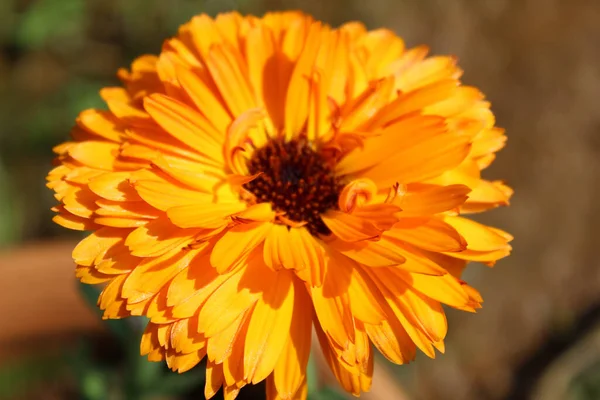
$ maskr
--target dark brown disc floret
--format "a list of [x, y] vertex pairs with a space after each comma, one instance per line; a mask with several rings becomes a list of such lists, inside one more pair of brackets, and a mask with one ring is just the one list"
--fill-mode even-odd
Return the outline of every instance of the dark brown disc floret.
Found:
[[283, 213], [285, 219], [298, 223], [305, 223], [306, 228], [314, 235], [327, 235], [331, 232], [321, 219], [321, 215], [329, 210], [338, 208], [338, 198], [343, 186], [321, 154], [314, 150], [305, 139], [297, 139], [286, 142], [282, 139], [273, 139], [262, 147], [256, 150], [247, 164], [251, 174], [263, 173], [254, 180], [244, 185], [244, 188], [255, 196], [257, 202], [270, 202], [275, 211]]

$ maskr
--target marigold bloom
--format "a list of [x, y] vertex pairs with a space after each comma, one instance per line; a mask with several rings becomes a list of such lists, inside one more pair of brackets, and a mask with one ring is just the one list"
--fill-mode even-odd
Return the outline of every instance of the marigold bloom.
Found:
[[60, 203], [54, 221], [70, 229], [94, 231], [73, 250], [77, 276], [86, 284], [106, 284], [98, 301], [106, 319], [142, 315], [150, 318], [140, 348], [152, 361], [165, 360], [173, 370], [186, 371], [207, 356], [206, 397], [211, 398], [222, 385], [227, 399], [233, 399], [244, 385], [266, 380], [270, 399], [306, 399], [306, 367], [314, 328], [326, 359], [343, 388], [355, 395], [370, 388], [373, 365], [372, 344], [391, 361], [400, 364], [412, 361], [418, 348], [432, 358], [436, 348], [443, 353], [447, 324], [442, 304], [472, 313], [483, 302], [478, 292], [459, 278], [468, 260], [491, 264], [509, 254], [511, 235], [460, 216], [507, 204], [512, 191], [501, 182], [483, 180], [480, 175], [506, 141], [503, 130], [497, 128], [488, 104], [476, 88], [462, 86], [454, 57], [427, 57], [427, 47], [405, 48], [403, 41], [388, 30], [367, 31], [363, 25], [351, 22], [335, 30], [301, 13], [285, 12], [257, 18], [231, 13], [212, 19], [202, 14], [181, 27], [176, 37], [166, 41], [159, 56], [142, 56], [117, 74], [125, 86], [105, 88], [100, 93], [110, 110], [83, 110], [72, 133], [73, 140], [56, 147], [58, 165], [47, 178]]

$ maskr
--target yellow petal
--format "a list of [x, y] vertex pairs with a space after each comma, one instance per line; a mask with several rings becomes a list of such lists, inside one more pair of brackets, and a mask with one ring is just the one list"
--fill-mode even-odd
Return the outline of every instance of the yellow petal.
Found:
[[231, 216], [245, 209], [246, 205], [240, 202], [238, 203], [222, 203], [194, 204], [172, 207], [167, 210], [167, 215], [172, 222], [177, 226], [183, 228], [195, 228], [214, 229], [222, 227], [228, 224], [231, 220]]
[[89, 266], [93, 265], [94, 261], [103, 255], [114, 245], [123, 241], [123, 230], [119, 229], [106, 228], [102, 228], [97, 231], [92, 233], [77, 244], [72, 253], [73, 260], [80, 265]]
[[170, 283], [167, 294], [167, 305], [172, 307], [172, 313], [175, 318], [188, 318], [197, 314], [200, 307], [216, 289], [220, 287], [232, 275], [220, 275], [208, 264], [209, 253], [193, 259], [188, 268], [180, 272]]
[[103, 319], [119, 319], [130, 315], [126, 308], [126, 301], [121, 295], [123, 284], [127, 276], [125, 275], [121, 275], [111, 280], [109, 284], [104, 288], [99, 297], [98, 302], [100, 309], [104, 311]]
[[447, 217], [443, 220], [459, 232], [465, 239], [467, 243], [467, 249], [477, 251], [492, 251], [501, 249], [505, 249], [509, 247], [507, 243], [513, 238], [509, 234], [508, 237], [498, 233], [491, 228], [466, 218], [458, 217]]
[[190, 262], [199, 252], [199, 250], [190, 250], [184, 251], [176, 250], [156, 258], [149, 258], [145, 260], [136, 268], [129, 275], [123, 286], [123, 297], [127, 298], [129, 303], [136, 303], [145, 300], [159, 292], [175, 275], [188, 266]]
[[273, 224], [259, 221], [247, 224], [242, 224], [229, 229], [221, 239], [217, 243], [212, 251], [210, 260], [212, 266], [216, 268], [217, 272], [222, 273], [227, 271], [237, 263], [243, 257], [248, 254], [257, 246], [261, 245], [267, 235], [272, 228]]
[[397, 98], [382, 109], [374, 118], [371, 122], [373, 127], [386, 125], [394, 120], [406, 115], [412, 112], [419, 111], [428, 106], [439, 102], [446, 99], [456, 92], [459, 82], [453, 79], [448, 79], [432, 83], [416, 90], [400, 94]]
[[212, 196], [206, 193], [190, 190], [165, 180], [160, 180], [137, 180], [133, 185], [139, 196], [147, 203], [160, 210], [165, 211], [174, 207], [186, 205], [195, 205], [201, 208], [201, 204], [205, 204], [212, 201]]
[[408, 335], [397, 319], [383, 320], [380, 325], [374, 325], [366, 324], [366, 331], [374, 346], [390, 361], [397, 364], [405, 364], [415, 359], [416, 353], [416, 347], [414, 343]]
[[294, 281], [294, 306], [288, 339], [282, 350], [272, 375], [273, 384], [277, 392], [281, 399], [294, 399], [295, 394], [301, 390], [302, 386], [306, 380], [306, 370], [311, 347], [312, 319], [312, 315], [310, 299], [307, 294], [301, 283]]
[[[440, 117], [415, 115], [411, 114], [401, 119], [386, 127], [377, 135], [367, 139], [363, 147], [355, 149], [354, 151], [342, 158], [336, 166], [336, 172], [342, 175], [353, 174], [359, 171], [376, 165], [387, 159], [391, 158], [395, 155], [413, 147], [434, 139], [445, 133], [447, 129], [444, 119]], [[370, 178], [368, 175], [364, 178]]]
[[301, 271], [308, 269], [308, 276], [312, 285], [321, 286], [326, 269], [322, 244], [319, 240], [315, 239], [304, 227], [294, 228], [276, 224], [266, 237], [264, 247], [264, 261], [270, 268], [275, 269], [283, 268]]
[[247, 72], [243, 61], [237, 50], [228, 45], [224, 44], [220, 46], [211, 46], [206, 60], [206, 64], [214, 81], [233, 116], [237, 117], [247, 110], [256, 107], [255, 96], [248, 80]]
[[294, 302], [294, 287], [291, 273], [285, 271], [277, 272], [277, 280], [271, 287], [266, 289], [258, 300], [252, 314], [245, 340], [244, 355], [244, 377], [246, 381], [255, 384], [263, 380], [273, 371], [284, 346], [288, 340]]
[[[178, 157], [171, 156], [164, 154], [160, 154], [152, 159], [152, 165], [158, 167], [166, 176], [162, 179], [173, 181], [169, 178], [173, 178], [177, 181], [175, 183], [193, 190], [213, 194], [218, 201], [229, 200], [230, 203], [239, 198], [238, 194], [231, 191], [231, 187], [224, 183], [227, 177], [223, 170], [222, 165], [215, 166], [210, 164], [209, 160], [204, 160], [200, 162], [188, 160]], [[141, 179], [145, 179], [146, 171], [145, 172]], [[226, 196], [226, 192], [229, 188], [229, 195]]]
[[[411, 336], [411, 330], [418, 329], [422, 331], [433, 343], [444, 339], [447, 329], [447, 325], [445, 315], [439, 302], [433, 300], [415, 291], [403, 280], [396, 276], [391, 270], [387, 272], [382, 269], [369, 270], [378, 277], [378, 286], [389, 293], [385, 295], [398, 318], [401, 312], [403, 318], [399, 318], [403, 326]], [[418, 346], [420, 344], [415, 341]]]
[[381, 234], [381, 231], [375, 228], [368, 220], [349, 214], [333, 210], [331, 210], [322, 215], [323, 221], [332, 232], [334, 234], [341, 240], [349, 242], [354, 242], [376, 238]]
[[152, 126], [153, 124], [149, 115], [135, 103], [129, 94], [125, 89], [118, 87], [107, 87], [100, 90], [100, 95], [107, 104], [111, 112], [122, 121], [128, 124], [139, 126]]
[[208, 339], [207, 355], [210, 361], [215, 363], [222, 364], [226, 358], [230, 356], [232, 350], [233, 344], [238, 337], [238, 335], [245, 323], [250, 313], [250, 310], [241, 312], [234, 321], [230, 323], [228, 327]]
[[69, 212], [77, 216], [84, 218], [91, 218], [97, 208], [96, 200], [99, 198], [85, 186], [74, 190], [67, 194], [62, 200], [65, 209]]
[[328, 245], [348, 257], [362, 264], [372, 267], [387, 267], [402, 264], [407, 260], [398, 250], [398, 246], [383, 237], [380, 241], [367, 241], [352, 243], [345, 242], [340, 240], [328, 241]]
[[385, 313], [380, 305], [386, 301], [381, 295], [372, 281], [364, 272], [360, 266], [356, 266], [352, 271], [350, 284], [348, 288], [348, 292], [350, 300], [350, 306], [354, 318], [366, 323], [375, 324], [379, 323], [386, 318]]
[[204, 395], [206, 399], [210, 399], [215, 396], [218, 391], [223, 384], [223, 377], [222, 364], [216, 364], [209, 360], [207, 363], [206, 371], [205, 388]]
[[123, 127], [115, 117], [109, 112], [101, 110], [89, 109], [80, 113], [77, 119], [78, 125], [85, 129], [85, 130], [102, 138], [114, 142], [120, 142], [124, 134]]
[[357, 175], [371, 178], [379, 187], [389, 187], [396, 183], [408, 183], [417, 182], [433, 178], [459, 165], [468, 155], [470, 148], [470, 142], [468, 138], [446, 133], [421, 142], [413, 146], [407, 146], [391, 157], [380, 162], [375, 166]]
[[199, 314], [198, 327], [199, 331], [204, 333], [206, 337], [211, 338], [217, 334], [221, 333], [237, 320], [240, 325], [245, 321], [239, 318], [244, 312], [253, 306], [259, 296], [256, 292], [251, 292], [248, 288], [244, 289], [240, 288], [240, 281], [244, 278], [244, 273], [243, 269], [239, 269], [213, 292], [201, 309]]
[[354, 323], [350, 306], [350, 298], [347, 290], [351, 279], [351, 268], [343, 268], [343, 262], [334, 263], [330, 260], [333, 264], [328, 268], [329, 272], [325, 278], [324, 284], [320, 287], [312, 286], [310, 290], [314, 308], [319, 322], [328, 336], [342, 348], [346, 347], [348, 343], [354, 340]]
[[471, 189], [464, 185], [451, 185], [449, 186], [439, 186], [429, 187], [423, 190], [415, 191], [410, 191], [403, 195], [396, 203], [402, 210], [402, 216], [419, 215], [431, 215], [451, 210], [463, 204], [466, 200]]
[[163, 127], [166, 132], [176, 138], [184, 145], [190, 146], [200, 153], [215, 159], [217, 161], [222, 161], [221, 142], [222, 137], [206, 119], [186, 105], [162, 94], [154, 94], [144, 99], [144, 107], [156, 122]]
[[196, 330], [197, 323], [195, 319], [190, 320], [188, 317], [184, 319], [181, 319], [174, 323], [172, 325], [170, 336], [170, 347], [180, 353], [190, 353], [198, 351], [206, 347], [206, 338]]
[[289, 139], [300, 133], [306, 122], [308, 115], [308, 111], [310, 88], [308, 77], [310, 77], [317, 53], [323, 29], [320, 22], [315, 22], [310, 27], [303, 50], [294, 68], [289, 84], [285, 102], [285, 138]]
[[119, 145], [115, 143], [109, 142], [85, 141], [87, 142], [81, 142], [69, 148], [69, 155], [78, 161], [87, 166], [109, 171], [113, 169], [114, 162], [118, 152]]
[[368, 361], [367, 369], [364, 373], [360, 373], [353, 374], [341, 364], [327, 340], [322, 330], [316, 325], [316, 330], [325, 359], [330, 368], [336, 377], [341, 386], [348, 392], [355, 396], [359, 396], [361, 392], [368, 391], [370, 388], [371, 384], [373, 361], [372, 351]]
[[339, 196], [338, 205], [341, 211], [348, 213], [351, 213], [357, 206], [361, 206], [371, 201], [377, 192], [377, 186], [369, 179], [364, 178], [360, 179], [354, 180], [345, 186], [342, 190]]
[[440, 302], [456, 307], [461, 307], [466, 305], [469, 301], [469, 297], [462, 287], [458, 280], [449, 274], [438, 276], [431, 276], [420, 274], [416, 274], [397, 270], [393, 273], [402, 279], [409, 285], [416, 290], [429, 297]]
[[209, 117], [211, 121], [219, 132], [225, 132], [232, 120], [231, 116], [219, 97], [216, 88], [208, 75], [204, 70], [196, 70], [192, 71], [187, 68], [179, 67], [176, 70], [178, 80], [186, 92], [198, 109], [205, 116]]
[[57, 207], [52, 210], [55, 211], [61, 210], [61, 214], [53, 216], [52, 220], [57, 224], [69, 229], [77, 230], [82, 231], [90, 231], [100, 228], [96, 223], [89, 219], [77, 216], [68, 212], [62, 207]]
[[160, 218], [145, 225], [136, 229], [128, 235], [125, 244], [130, 248], [133, 255], [141, 257], [150, 257], [159, 256], [175, 248], [181, 249], [191, 242], [195, 234], [199, 233], [201, 229], [182, 229], [174, 225], [167, 219]]
[[387, 232], [387, 236], [416, 246], [425, 250], [436, 251], [461, 251], [465, 249], [467, 244], [464, 238], [450, 225], [438, 219], [432, 218], [405, 218], [395, 225], [393, 229]]
[[274, 220], [276, 215], [272, 208], [271, 203], [260, 203], [248, 207], [247, 209], [237, 214], [233, 218], [234, 220], [247, 222], [251, 221], [255, 221], [270, 222]]
[[129, 172], [115, 172], [113, 173], [106, 173], [98, 176], [91, 179], [89, 185], [90, 190], [99, 196], [105, 199], [115, 201], [137, 201], [142, 199], [137, 194], [133, 187], [130, 183], [128, 179], [131, 175]]

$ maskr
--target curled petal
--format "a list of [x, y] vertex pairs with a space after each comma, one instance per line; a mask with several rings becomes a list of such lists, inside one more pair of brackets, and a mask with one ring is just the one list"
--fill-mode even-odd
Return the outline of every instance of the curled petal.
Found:
[[357, 205], [362, 205], [369, 202], [377, 192], [377, 187], [374, 182], [366, 178], [361, 178], [353, 181], [344, 187], [339, 197], [338, 204], [341, 211], [351, 213]]
[[249, 138], [250, 131], [258, 126], [258, 123], [266, 117], [262, 108], [253, 108], [242, 113], [230, 126], [227, 132], [224, 148], [225, 161], [228, 168], [236, 174], [243, 175], [247, 172], [244, 161], [240, 162], [239, 157], [241, 156], [240, 152], [244, 152]]

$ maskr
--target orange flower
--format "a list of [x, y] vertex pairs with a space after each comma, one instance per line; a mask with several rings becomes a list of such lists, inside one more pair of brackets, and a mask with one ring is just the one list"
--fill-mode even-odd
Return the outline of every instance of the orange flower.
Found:
[[452, 57], [427, 57], [427, 47], [405, 49], [403, 41], [388, 30], [367, 31], [359, 22], [333, 29], [298, 12], [268, 14], [262, 18], [223, 13], [214, 20], [202, 14], [181, 27], [177, 36], [165, 42], [160, 56], [143, 56], [134, 61], [130, 70], [118, 71], [125, 88], [113, 87], [100, 91], [110, 111], [89, 109], [80, 113], [70, 141], [57, 147], [58, 165], [47, 177], [59, 203], [54, 221], [70, 229], [94, 231], [73, 250], [77, 276], [86, 284], [106, 284], [98, 302], [107, 319], [143, 314], [150, 319], [140, 348], [152, 361], [165, 360], [172, 369], [183, 373], [207, 356], [206, 397], [211, 398], [222, 385], [227, 399], [233, 399], [244, 385], [266, 380], [270, 399], [306, 399], [306, 367], [311, 345], [311, 332], [314, 327], [326, 359], [344, 389], [356, 395], [370, 388], [373, 365], [372, 344], [391, 361], [402, 365], [415, 357], [416, 347], [432, 358], [436, 348], [443, 353], [447, 324], [442, 304], [473, 313], [483, 302], [478, 292], [459, 278], [468, 260], [491, 264], [509, 254], [511, 235], [458, 215], [506, 205], [512, 191], [501, 182], [481, 179], [480, 175], [506, 141], [480, 91], [460, 84], [461, 71]]

